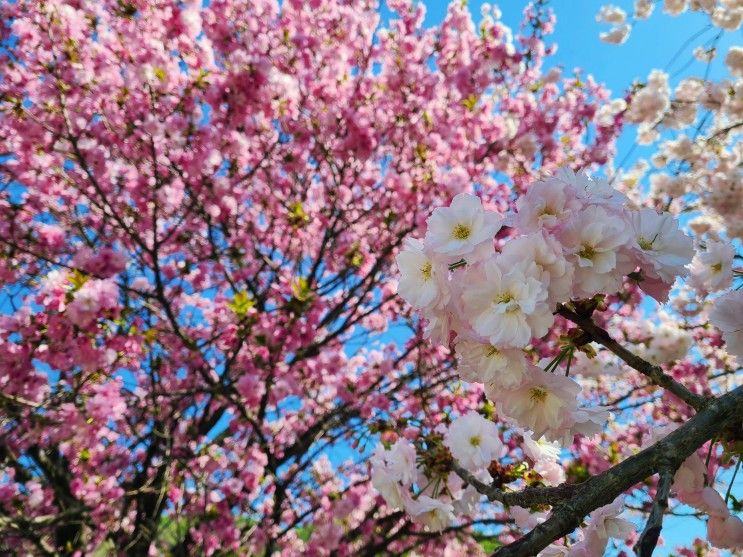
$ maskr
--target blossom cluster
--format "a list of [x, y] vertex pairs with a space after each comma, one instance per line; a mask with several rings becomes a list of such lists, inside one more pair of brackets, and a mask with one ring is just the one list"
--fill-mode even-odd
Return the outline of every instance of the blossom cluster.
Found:
[[[737, 30], [743, 20], [743, 5], [737, 0], [666, 0], [662, 1], [662, 11], [671, 16], [678, 16], [690, 9], [704, 14], [709, 18], [710, 24], [722, 30], [733, 31]], [[600, 40], [610, 44], [621, 44], [627, 41], [632, 29], [632, 20], [637, 21], [646, 20], [653, 14], [656, 2], [652, 0], [635, 0], [633, 13], [631, 19], [625, 10], [618, 6], [610, 4], [601, 6], [596, 16], [598, 22], [611, 25], [610, 31], [600, 33]]]
[[[554, 360], [541, 367], [525, 351], [533, 339], [545, 336], [553, 323], [557, 305], [618, 292], [627, 276], [633, 278], [646, 293], [664, 302], [676, 278], [687, 274], [694, 252], [692, 240], [681, 231], [675, 218], [648, 208], [630, 209], [627, 198], [604, 181], [562, 171], [555, 176], [534, 184], [516, 203], [516, 212], [506, 217], [485, 209], [476, 195], [461, 194], [455, 197], [450, 206], [433, 210], [424, 240], [408, 240], [397, 259], [401, 274], [398, 292], [428, 321], [427, 332], [436, 342], [453, 343], [459, 362], [458, 372], [465, 381], [483, 383], [490, 399], [497, 403], [499, 414], [538, 436], [570, 443], [575, 433], [591, 434], [599, 431], [606, 416], [598, 408], [578, 408], [579, 385], [569, 377], [554, 373]], [[503, 232], [497, 252], [493, 240]]]

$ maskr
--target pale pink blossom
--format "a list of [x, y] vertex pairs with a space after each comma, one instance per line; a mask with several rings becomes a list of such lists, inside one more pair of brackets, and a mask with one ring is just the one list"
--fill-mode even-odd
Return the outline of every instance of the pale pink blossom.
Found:
[[467, 287], [462, 294], [463, 313], [470, 321], [474, 330], [480, 335], [489, 339], [494, 346], [524, 347], [532, 337], [545, 335], [553, 320], [553, 316], [545, 301], [547, 297], [547, 291], [536, 275], [538, 271], [535, 263], [527, 261], [518, 266], [506, 269], [500, 266], [497, 256], [483, 262], [481, 268], [468, 273]]
[[448, 256], [463, 256], [473, 251], [481, 244], [490, 242], [501, 227], [502, 219], [498, 214], [484, 209], [479, 198], [470, 194], [463, 193], [456, 195], [449, 206], [436, 208], [427, 221], [427, 230], [424, 243], [435, 253]]
[[456, 520], [452, 504], [426, 495], [420, 495], [415, 499], [409, 499], [405, 505], [405, 509], [411, 517], [413, 521], [424, 525], [431, 531], [436, 532], [440, 531], [452, 525]]
[[403, 248], [398, 254], [396, 259], [400, 274], [400, 279], [398, 285], [398, 294], [415, 308], [422, 309], [430, 309], [444, 304], [448, 301], [447, 280], [448, 269], [443, 263], [426, 253], [422, 241], [410, 238], [406, 238]]
[[743, 548], [743, 521], [738, 517], [729, 513], [726, 517], [718, 516], [710, 516], [708, 521], [707, 530], [707, 538], [711, 545], [723, 549], [739, 549]]
[[503, 445], [500, 439], [496, 424], [473, 410], [455, 420], [449, 427], [445, 436], [444, 443], [450, 450], [454, 458], [465, 468], [471, 471], [487, 468], [490, 462], [498, 458], [503, 450]]
[[532, 261], [537, 265], [539, 278], [543, 284], [547, 286], [548, 294], [547, 302], [550, 308], [554, 308], [557, 304], [568, 301], [570, 297], [574, 272], [573, 266], [568, 263], [562, 252], [562, 246], [553, 236], [539, 232], [515, 238], [506, 243], [501, 253], [501, 260], [505, 266], [517, 265], [525, 260]]
[[382, 444], [378, 445], [370, 460], [372, 468], [371, 478], [373, 486], [383, 497], [389, 506], [393, 508], [403, 508], [408, 494], [407, 488], [414, 482], [417, 473], [415, 460], [416, 455], [414, 446], [408, 441], [404, 439], [398, 439], [388, 451]]
[[734, 46], [729, 49], [725, 59], [725, 63], [728, 67], [731, 74], [737, 77], [743, 77], [743, 47], [738, 46]]
[[580, 386], [574, 380], [559, 374], [549, 373], [536, 366], [529, 364], [524, 381], [514, 389], [498, 392], [488, 391], [488, 395], [495, 400], [499, 412], [512, 420], [521, 427], [532, 431], [535, 438], [543, 435], [548, 439], [558, 440], [574, 423], [574, 418]]
[[552, 230], [567, 219], [574, 212], [580, 209], [580, 205], [566, 182], [557, 178], [551, 177], [532, 184], [525, 194], [519, 197], [516, 202], [517, 213], [514, 218], [514, 224], [521, 232], [530, 233], [543, 229]]
[[614, 24], [622, 24], [626, 22], [626, 12], [618, 6], [612, 5], [602, 5], [596, 16], [596, 21], [598, 22]]
[[689, 267], [691, 277], [690, 282], [700, 294], [718, 291], [730, 287], [732, 280], [732, 268], [735, 250], [732, 244], [725, 242], [711, 241], [706, 242], [706, 250], [697, 252]]
[[573, 437], [578, 434], [588, 437], [592, 437], [603, 431], [609, 416], [609, 412], [606, 407], [598, 406], [592, 407], [582, 407], [575, 411], [574, 415], [574, 423], [563, 438], [563, 444], [568, 445], [573, 442]]
[[649, 18], [651, 16], [654, 9], [654, 5], [653, 0], [635, 0], [634, 5], [634, 15], [635, 19], [641, 20]]
[[631, 24], [625, 23], [623, 24], [614, 26], [610, 31], [600, 33], [599, 36], [600, 40], [606, 43], [615, 45], [622, 44], [627, 41], [632, 28]]
[[522, 432], [523, 442], [522, 447], [526, 456], [535, 462], [542, 460], [554, 460], [558, 459], [562, 448], [558, 442], [552, 442], [542, 437], [535, 441], [530, 432]]
[[719, 492], [711, 487], [707, 486], [695, 491], [683, 492], [679, 492], [678, 499], [686, 504], [695, 508], [707, 514], [711, 517], [726, 517], [729, 513], [727, 505]]
[[624, 497], [620, 496], [611, 503], [595, 510], [589, 516], [590, 526], [590, 530], [601, 539], [606, 540], [610, 538], [624, 539], [631, 535], [636, 529], [635, 525], [631, 522], [618, 516], [624, 509]]
[[674, 16], [679, 15], [688, 9], [689, 0], [664, 0], [663, 11], [668, 14]]
[[526, 367], [525, 355], [522, 350], [513, 348], [500, 348], [488, 343], [463, 340], [456, 343], [456, 352], [458, 364], [457, 370], [461, 378], [466, 381], [487, 384], [494, 384], [505, 387], [514, 386], [520, 382]]
[[716, 299], [713, 305], [713, 309], [710, 313], [710, 322], [720, 330], [725, 341], [728, 353], [743, 358], [743, 290], [735, 290], [724, 295]]
[[558, 485], [564, 482], [566, 478], [565, 471], [561, 463], [551, 460], [539, 460], [533, 464], [533, 470], [541, 476], [542, 481], [545, 485], [554, 486]]
[[609, 213], [600, 206], [589, 206], [573, 218], [560, 233], [559, 238], [575, 267], [573, 295], [578, 298], [590, 297], [599, 292], [613, 293], [620, 287], [623, 276], [627, 270], [626, 266], [618, 265], [617, 252], [628, 240], [628, 227], [626, 221], [620, 217]]
[[672, 284], [677, 276], [685, 276], [687, 272], [685, 266], [689, 264], [694, 254], [693, 243], [692, 239], [681, 231], [676, 220], [668, 213], [658, 213], [653, 209], [645, 208], [638, 211], [631, 212], [630, 217], [632, 228], [632, 246], [633, 254], [637, 261], [644, 276], [652, 278], [658, 278], [668, 285]]
[[600, 205], [609, 210], [617, 211], [628, 202], [628, 197], [623, 193], [614, 188], [607, 180], [596, 177], [592, 177], [585, 173], [578, 173], [574, 172], [568, 168], [561, 168], [555, 173], [555, 178], [568, 185], [576, 198], [584, 205]]
[[543, 511], [532, 512], [531, 510], [518, 506], [513, 506], [509, 508], [509, 513], [516, 523], [518, 527], [524, 530], [530, 530], [546, 520], [550, 513]]

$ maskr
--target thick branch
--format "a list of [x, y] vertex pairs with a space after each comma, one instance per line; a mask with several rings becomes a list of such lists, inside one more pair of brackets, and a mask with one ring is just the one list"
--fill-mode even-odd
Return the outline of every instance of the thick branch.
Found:
[[670, 469], [666, 469], [660, 472], [656, 496], [649, 516], [644, 529], [634, 548], [636, 554], [640, 557], [651, 557], [657, 543], [662, 527], [663, 517], [668, 507], [668, 499], [673, 481], [674, 471]]
[[455, 472], [467, 483], [471, 485], [480, 493], [488, 497], [489, 501], [498, 501], [507, 506], [515, 506], [528, 507], [539, 504], [555, 505], [569, 499], [582, 484], [563, 484], [553, 487], [527, 487], [520, 491], [508, 492], [478, 480], [475, 476], [455, 462], [451, 465]]
[[653, 365], [625, 348], [610, 336], [608, 332], [594, 323], [590, 318], [581, 316], [561, 304], [558, 308], [556, 313], [575, 323], [596, 342], [602, 345], [620, 358], [632, 368], [646, 376], [657, 385], [672, 393], [698, 411], [704, 407], [707, 402], [707, 398], [693, 393], [683, 385], [664, 373], [660, 367]]
[[718, 398], [711, 399], [701, 411], [666, 437], [648, 448], [581, 484], [571, 499], [556, 507], [548, 519], [519, 540], [498, 550], [494, 555], [498, 557], [524, 557], [536, 555], [553, 541], [572, 532], [591, 511], [612, 502], [621, 494], [646, 478], [662, 470], [676, 469], [684, 460], [713, 436], [734, 423], [739, 424], [743, 419], [740, 410], [743, 400], [743, 385]]

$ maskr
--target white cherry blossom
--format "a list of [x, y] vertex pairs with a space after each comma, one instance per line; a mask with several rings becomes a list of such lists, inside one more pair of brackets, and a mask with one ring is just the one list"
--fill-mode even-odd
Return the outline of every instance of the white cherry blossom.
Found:
[[448, 271], [445, 265], [428, 255], [424, 249], [423, 242], [416, 239], [406, 238], [403, 248], [397, 256], [396, 261], [401, 274], [398, 286], [398, 294], [413, 307], [420, 309], [432, 308], [449, 300], [446, 286], [446, 275]]
[[455, 196], [450, 206], [436, 208], [427, 221], [427, 232], [425, 238], [425, 244], [435, 253], [448, 256], [463, 256], [473, 251], [481, 244], [490, 242], [501, 227], [502, 219], [498, 214], [484, 209], [479, 198], [473, 195], [465, 193], [461, 193]]
[[543, 437], [535, 441], [530, 432], [522, 432], [523, 442], [523, 449], [526, 456], [535, 462], [542, 460], [556, 460], [559, 456], [561, 451], [561, 447], [559, 443], [549, 441]]
[[644, 275], [653, 278], [658, 278], [667, 284], [672, 284], [677, 276], [685, 276], [687, 272], [685, 266], [691, 262], [694, 252], [692, 239], [681, 231], [677, 222], [670, 213], [659, 213], [649, 207], [631, 213], [630, 220], [632, 227], [633, 242], [632, 249]]
[[550, 308], [554, 308], [556, 304], [569, 301], [572, 287], [574, 272], [573, 266], [568, 263], [562, 252], [562, 247], [553, 236], [538, 232], [529, 235], [514, 238], [505, 245], [501, 253], [501, 260], [505, 266], [516, 265], [523, 260], [534, 261], [540, 270], [539, 277], [548, 290], [548, 304]]
[[743, 358], [743, 290], [737, 290], [728, 293], [716, 299], [710, 314], [710, 322], [720, 330], [725, 341], [728, 353]]
[[413, 483], [417, 473], [415, 464], [416, 454], [414, 446], [404, 439], [398, 439], [389, 451], [379, 444], [371, 458], [372, 470], [372, 484], [382, 495], [391, 508], [404, 508], [407, 492], [407, 487]]
[[575, 211], [580, 210], [580, 205], [575, 198], [574, 193], [569, 190], [565, 181], [555, 178], [549, 178], [532, 184], [525, 194], [518, 199], [516, 203], [517, 212], [514, 218], [514, 224], [520, 231], [528, 233], [543, 229], [552, 230], [567, 219]]
[[456, 352], [458, 360], [458, 366], [457, 370], [461, 378], [467, 381], [488, 384], [495, 384], [505, 387], [515, 386], [520, 382], [526, 367], [525, 354], [519, 349], [498, 347], [488, 343], [463, 340], [456, 343]]
[[431, 531], [438, 532], [452, 525], [455, 521], [454, 509], [451, 503], [425, 495], [420, 495], [415, 499], [411, 499], [406, 502], [405, 509], [411, 516], [412, 520], [425, 526]]
[[561, 438], [574, 423], [577, 396], [581, 388], [574, 380], [559, 374], [549, 373], [534, 365], [529, 365], [524, 382], [516, 388], [498, 393], [488, 393], [495, 401], [500, 413], [509, 418], [523, 428], [530, 429], [535, 437], [544, 436], [548, 439], [556, 440]]
[[498, 433], [498, 429], [495, 423], [485, 418], [476, 412], [471, 411], [456, 419], [449, 427], [445, 436], [444, 444], [449, 448], [454, 458], [465, 468], [471, 471], [486, 469], [492, 460], [498, 459], [504, 449]]
[[542, 282], [534, 275], [539, 273], [535, 263], [526, 261], [522, 264], [507, 271], [500, 266], [496, 256], [483, 263], [481, 268], [470, 273], [467, 289], [462, 293], [463, 314], [469, 318], [473, 328], [478, 334], [489, 339], [494, 346], [524, 347], [532, 337], [545, 335], [553, 320], [553, 316], [546, 303], [547, 293]]
[[732, 244], [725, 242], [712, 241], [707, 242], [705, 251], [696, 254], [689, 267], [691, 277], [690, 282], [700, 294], [705, 294], [718, 291], [730, 287], [732, 279], [732, 268], [735, 250]]
[[618, 516], [624, 510], [624, 497], [620, 496], [611, 503], [595, 510], [589, 515], [590, 526], [591, 530], [603, 540], [608, 540], [609, 538], [624, 539], [636, 531], [635, 525], [631, 522]]
[[589, 206], [567, 224], [558, 237], [575, 265], [574, 297], [589, 297], [600, 292], [613, 293], [620, 287], [623, 276], [627, 270], [627, 266], [618, 265], [617, 250], [628, 241], [627, 222], [620, 217], [611, 214], [599, 206]]

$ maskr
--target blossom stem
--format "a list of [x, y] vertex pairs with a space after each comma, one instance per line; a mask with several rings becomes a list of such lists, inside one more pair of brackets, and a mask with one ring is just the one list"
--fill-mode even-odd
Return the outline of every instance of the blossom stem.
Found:
[[674, 470], [689, 456], [724, 427], [741, 419], [738, 410], [743, 402], [743, 385], [726, 394], [712, 399], [693, 417], [680, 427], [658, 442], [607, 470], [575, 486], [575, 493], [562, 504], [556, 507], [549, 518], [520, 539], [499, 549], [494, 553], [494, 557], [525, 557], [535, 555], [555, 540], [572, 532], [591, 511], [613, 501], [616, 497], [652, 474], [665, 470]]
[[743, 455], [738, 455], [738, 460], [732, 477], [726, 492], [725, 500], [726, 505], [730, 497], [732, 488], [737, 475], [739, 469], [741, 465], [741, 459]]
[[464, 259], [460, 259], [460, 260], [455, 262], [448, 265], [448, 269], [451, 271], [461, 267], [466, 266], [466, 262]]
[[570, 349], [569, 347], [564, 347], [557, 356], [550, 361], [545, 368], [545, 372], [553, 372], [565, 357]]
[[565, 376], [568, 377], [570, 372], [570, 369], [572, 361], [574, 355], [574, 351], [573, 347], [570, 347], [569, 352], [566, 368], [566, 371]]
[[704, 466], [704, 485], [709, 487], [710, 483], [709, 476], [709, 465], [713, 449], [715, 442], [714, 437], [710, 442]]

